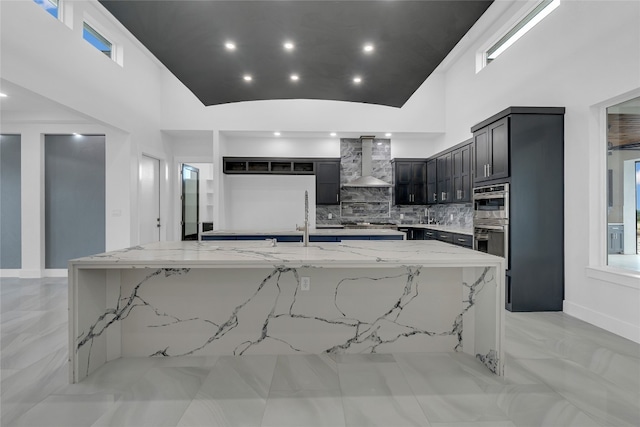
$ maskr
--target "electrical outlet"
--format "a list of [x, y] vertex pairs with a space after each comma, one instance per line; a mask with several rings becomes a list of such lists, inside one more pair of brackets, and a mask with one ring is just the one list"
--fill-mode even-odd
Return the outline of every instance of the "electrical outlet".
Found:
[[329, 213], [328, 215], [328, 219], [332, 219], [333, 216], [332, 213]]
[[309, 291], [310, 289], [310, 277], [301, 277], [300, 287], [302, 291]]
[[404, 215], [402, 212], [400, 215], [400, 219], [404, 219]]
[[454, 215], [452, 214], [450, 214], [450, 220], [453, 221], [454, 217]]

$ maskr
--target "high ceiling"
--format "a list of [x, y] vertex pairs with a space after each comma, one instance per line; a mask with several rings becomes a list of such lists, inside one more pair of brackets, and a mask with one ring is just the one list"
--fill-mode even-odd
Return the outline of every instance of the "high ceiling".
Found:
[[[180, 80], [205, 106], [251, 100], [284, 99], [323, 99], [349, 101], [401, 107], [441, 62], [491, 4], [493, 0], [351, 1], [203, 1], [99, 0], [102, 4]], [[282, 45], [289, 40], [295, 47], [288, 51]], [[229, 41], [235, 45], [235, 51], [224, 46]], [[369, 53], [363, 49], [367, 43], [374, 48]], [[356, 75], [362, 79], [360, 83], [353, 82]], [[293, 73], [298, 76], [298, 81], [290, 79]], [[245, 75], [251, 75], [251, 81], [244, 80]]]

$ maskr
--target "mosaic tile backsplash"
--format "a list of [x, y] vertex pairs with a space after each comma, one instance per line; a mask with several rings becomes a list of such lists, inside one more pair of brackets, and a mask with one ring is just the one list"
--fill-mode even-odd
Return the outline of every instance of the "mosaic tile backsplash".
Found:
[[[392, 205], [392, 188], [374, 188], [342, 187], [341, 192], [341, 205], [316, 205], [316, 225], [337, 225], [347, 222], [388, 222], [398, 224], [408, 224], [427, 223], [430, 218], [433, 223], [460, 228], [473, 228], [473, 213], [471, 204], [422, 205], [414, 206], [404, 205], [400, 206]], [[360, 139], [346, 139], [341, 139], [341, 183], [345, 184], [361, 176], [362, 146]], [[393, 184], [393, 177], [389, 139], [375, 139], [373, 144], [372, 169], [373, 176], [389, 183]]]

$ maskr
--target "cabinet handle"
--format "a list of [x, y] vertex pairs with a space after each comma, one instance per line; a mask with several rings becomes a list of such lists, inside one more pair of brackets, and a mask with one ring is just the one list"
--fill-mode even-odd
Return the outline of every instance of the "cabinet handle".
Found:
[[437, 194], [435, 193], [433, 193], [433, 201], [436, 201], [437, 199]]
[[464, 244], [465, 240], [465, 239], [458, 238], [457, 240], [460, 242], [463, 242]]
[[488, 164], [487, 167], [488, 175], [486, 176], [490, 176], [491, 174], [491, 164]]

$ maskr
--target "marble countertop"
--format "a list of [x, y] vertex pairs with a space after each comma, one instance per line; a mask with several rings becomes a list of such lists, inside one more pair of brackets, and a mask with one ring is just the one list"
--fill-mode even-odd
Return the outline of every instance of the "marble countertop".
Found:
[[429, 229], [439, 231], [455, 233], [469, 235], [473, 235], [473, 228], [463, 228], [452, 226], [441, 225], [431, 224], [402, 224], [398, 227], [409, 227], [416, 228]]
[[504, 265], [504, 259], [499, 257], [433, 240], [421, 241], [395, 240], [397, 241], [351, 241], [339, 243], [310, 243], [307, 248], [300, 243], [278, 243], [274, 248], [268, 241], [176, 241], [152, 243], [72, 260], [68, 263], [70, 268], [142, 268], [146, 267], [183, 268], [219, 268], [232, 267], [255, 268], [272, 267], [276, 265], [294, 267], [304, 266], [349, 268], [370, 267], [394, 267], [411, 265], [463, 267]]
[[[404, 235], [405, 233], [392, 229], [317, 229], [310, 229], [309, 234], [315, 236], [363, 236]], [[269, 230], [265, 231], [249, 230], [213, 230], [213, 231], [202, 232], [202, 236], [231, 236], [244, 235], [259, 236], [263, 235], [268, 236], [303, 236], [303, 231], [287, 230]]]

